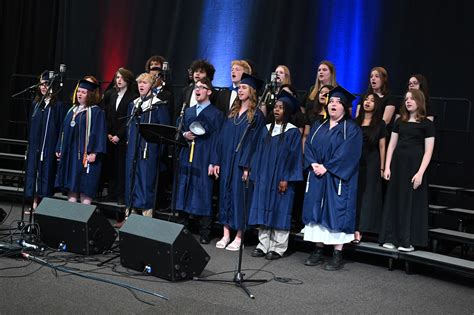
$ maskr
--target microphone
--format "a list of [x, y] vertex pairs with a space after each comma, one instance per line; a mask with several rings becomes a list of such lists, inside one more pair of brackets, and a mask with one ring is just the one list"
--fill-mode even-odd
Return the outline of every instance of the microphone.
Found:
[[167, 76], [169, 69], [169, 63], [166, 61], [164, 61], [162, 65], [162, 77], [163, 83], [161, 84], [166, 85]]
[[277, 76], [276, 72], [272, 72], [271, 74], [270, 83], [270, 98], [273, 100], [275, 97], [277, 85], [277, 80], [278, 76]]
[[277, 72], [272, 72], [271, 75], [271, 80], [270, 78], [272, 88], [273, 88], [277, 86], [277, 82], [278, 76], [276, 73]]
[[60, 64], [59, 72], [60, 78], [60, 87], [63, 87], [63, 78], [66, 72], [66, 64]]

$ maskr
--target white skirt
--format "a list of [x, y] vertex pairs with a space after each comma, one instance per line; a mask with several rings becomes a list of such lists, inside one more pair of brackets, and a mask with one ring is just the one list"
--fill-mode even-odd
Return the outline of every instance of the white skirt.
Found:
[[341, 232], [336, 231], [332, 231], [322, 225], [309, 223], [311, 224], [305, 226], [301, 231], [304, 235], [304, 240], [307, 241], [314, 242], [323, 243], [327, 245], [335, 245], [349, 243], [354, 239], [354, 234], [348, 234]]

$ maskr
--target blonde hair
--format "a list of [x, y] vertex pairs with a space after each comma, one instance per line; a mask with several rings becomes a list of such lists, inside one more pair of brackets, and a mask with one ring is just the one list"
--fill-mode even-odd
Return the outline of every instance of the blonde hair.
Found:
[[[322, 60], [318, 65], [318, 70], [320, 66], [324, 64], [328, 67], [331, 74], [331, 82], [328, 84], [334, 87], [336, 87], [337, 86], [336, 81], [336, 74], [335, 67], [333, 63], [327, 60]], [[314, 101], [317, 94], [322, 86], [321, 82], [319, 81], [319, 77], [317, 73], [316, 75], [315, 84], [308, 97], [309, 100]]]
[[154, 80], [154, 78], [152, 74], [148, 73], [141, 73], [136, 79], [137, 82], [144, 81], [146, 81], [150, 83], [151, 84], [153, 84]]
[[284, 70], [285, 76], [284, 82], [283, 80], [281, 84], [282, 85], [291, 85], [291, 76], [290, 71], [288, 67], [284, 65], [279, 65], [274, 69], [278, 69], [276, 68], [280, 67]]
[[241, 66], [243, 69], [245, 73], [250, 74], [252, 73], [252, 69], [248, 62], [244, 60], [233, 60], [231, 63], [231, 67], [233, 67], [235, 65]]

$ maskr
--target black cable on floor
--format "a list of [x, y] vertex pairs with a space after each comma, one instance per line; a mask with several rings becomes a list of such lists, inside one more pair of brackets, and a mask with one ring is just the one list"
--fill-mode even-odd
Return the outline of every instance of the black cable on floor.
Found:
[[[143, 289], [134, 286], [119, 282], [102, 278], [92, 276], [88, 275], [75, 271], [63, 266], [56, 266], [51, 264], [46, 261], [35, 256], [29, 254], [25, 252], [21, 253], [26, 259], [31, 260], [44, 266], [54, 269], [54, 270], [72, 274], [80, 277], [105, 283], [115, 285], [131, 290], [137, 291], [151, 295], [166, 300], [170, 299], [160, 294]], [[143, 300], [137, 299], [141, 302], [145, 302]], [[154, 305], [147, 302], [144, 303]]]

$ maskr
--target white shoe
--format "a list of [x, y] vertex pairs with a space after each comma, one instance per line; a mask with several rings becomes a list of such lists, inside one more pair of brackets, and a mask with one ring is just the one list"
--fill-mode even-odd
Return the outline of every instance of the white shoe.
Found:
[[390, 243], [385, 243], [381, 246], [388, 249], [394, 249], [396, 248], [394, 244]]
[[143, 216], [149, 217], [153, 217], [153, 209], [146, 209], [148, 210], [143, 210], [142, 213]]
[[399, 252], [400, 251], [407, 252], [411, 252], [415, 250], [413, 246], [411, 245], [408, 247], [401, 247], [401, 246], [397, 248]]

